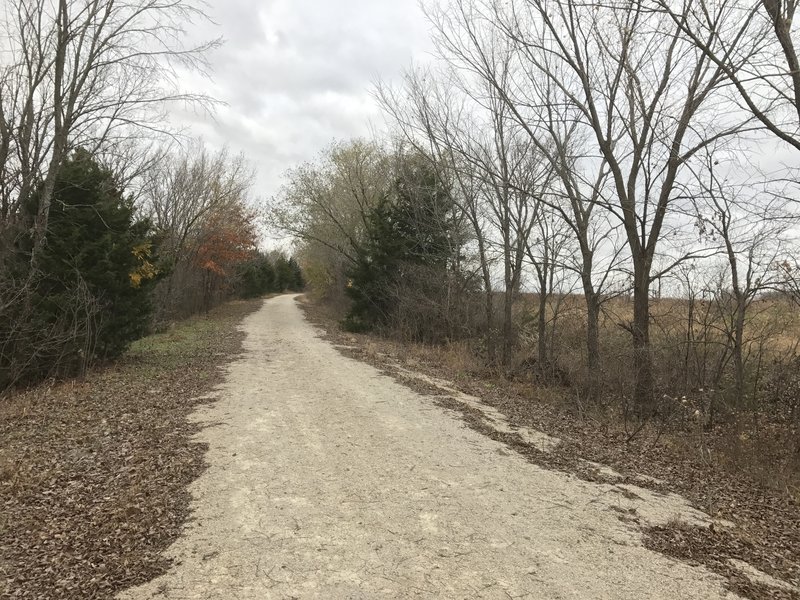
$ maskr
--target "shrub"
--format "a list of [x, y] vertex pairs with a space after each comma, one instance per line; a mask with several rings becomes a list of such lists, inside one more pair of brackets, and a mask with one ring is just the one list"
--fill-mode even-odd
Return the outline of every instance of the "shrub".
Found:
[[[145, 333], [148, 327], [150, 310], [149, 288], [156, 275], [148, 233], [149, 222], [136, 218], [132, 202], [124, 196], [112, 173], [97, 163], [88, 152], [79, 149], [63, 165], [57, 178], [49, 217], [46, 243], [31, 261], [32, 240], [26, 235], [20, 237], [13, 251], [4, 258], [1, 277], [4, 282], [4, 319], [11, 323], [0, 330], [0, 386], [4, 387], [19, 380], [32, 380], [53, 374], [68, 375], [81, 371], [93, 358], [112, 358], [117, 356], [133, 341]], [[25, 209], [25, 215], [30, 223], [38, 211], [36, 195]]]
[[112, 358], [119, 355], [129, 344], [147, 331], [151, 309], [148, 284], [156, 276], [149, 237], [149, 222], [136, 218], [132, 200], [125, 198], [116, 183], [113, 173], [99, 165], [86, 151], [78, 150], [63, 166], [57, 181], [49, 219], [47, 243], [36, 264], [45, 276], [35, 291], [42, 300], [41, 315], [46, 321], [58, 318], [63, 297], [78, 279], [83, 280], [90, 294], [98, 301], [101, 311], [97, 325], [95, 355], [102, 358]]

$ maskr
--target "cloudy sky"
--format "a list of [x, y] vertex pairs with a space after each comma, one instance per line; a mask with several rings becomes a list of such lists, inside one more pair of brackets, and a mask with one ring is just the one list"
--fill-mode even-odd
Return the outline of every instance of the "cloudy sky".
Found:
[[369, 134], [372, 129], [383, 127], [383, 119], [370, 93], [372, 85], [377, 79], [393, 81], [413, 62], [423, 62], [430, 49], [428, 28], [417, 0], [210, 0], [210, 13], [216, 24], [208, 33], [225, 37], [225, 45], [213, 55], [213, 79], [203, 84], [212, 95], [227, 104], [218, 109], [214, 119], [199, 115], [182, 114], [176, 117], [188, 122], [191, 131], [214, 146], [228, 145], [232, 150], [243, 152], [259, 171], [255, 194], [263, 197], [275, 193], [280, 186], [282, 173], [302, 161], [309, 159], [334, 140]]

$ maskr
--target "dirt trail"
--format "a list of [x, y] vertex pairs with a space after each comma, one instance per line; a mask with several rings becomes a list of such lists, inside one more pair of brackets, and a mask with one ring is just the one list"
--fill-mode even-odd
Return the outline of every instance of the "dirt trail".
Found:
[[552, 599], [734, 598], [716, 575], [644, 549], [637, 526], [619, 517], [634, 510], [649, 522], [704, 518], [676, 496], [659, 496], [638, 488], [591, 484], [562, 473], [543, 470], [468, 427], [448, 412], [365, 364], [342, 356], [334, 347], [318, 338], [290, 295], [269, 300], [242, 324], [247, 333], [244, 357], [232, 364], [218, 401], [199, 412], [196, 418], [208, 424], [200, 438], [209, 444], [209, 469], [192, 485], [194, 516], [184, 535], [169, 551], [177, 563], [165, 576], [119, 596], [127, 600], [147, 598], [258, 599], [275, 598], [517, 598]]

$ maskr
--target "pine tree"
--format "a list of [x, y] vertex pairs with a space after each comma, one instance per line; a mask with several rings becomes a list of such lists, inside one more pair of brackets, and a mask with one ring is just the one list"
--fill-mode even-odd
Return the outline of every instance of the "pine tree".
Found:
[[346, 291], [352, 302], [351, 309], [344, 326], [352, 330], [363, 330], [387, 323], [391, 317], [398, 299], [397, 290], [403, 284], [420, 285], [413, 274], [420, 267], [432, 271], [441, 271], [443, 276], [452, 257], [450, 237], [453, 230], [449, 222], [453, 209], [449, 194], [442, 186], [434, 168], [424, 161], [409, 157], [402, 173], [396, 180], [390, 191], [367, 216], [365, 240], [359, 249], [355, 266], [349, 271], [350, 283]]
[[289, 260], [289, 265], [292, 274], [291, 278], [290, 289], [297, 292], [303, 291], [305, 287], [305, 282], [302, 269], [297, 261], [293, 256]]
[[148, 236], [149, 222], [136, 218], [132, 201], [126, 198], [116, 182], [113, 173], [102, 166], [85, 150], [77, 150], [63, 165], [56, 183], [48, 228], [47, 244], [39, 256], [35, 267], [42, 271], [43, 277], [37, 288], [39, 318], [46, 322], [58, 320], [64, 295], [71, 290], [78, 279], [82, 280], [101, 308], [96, 330], [95, 356], [109, 358], [119, 355], [131, 342], [145, 333], [149, 325], [150, 306], [148, 288], [156, 273], [151, 260], [151, 245]]
[[268, 257], [260, 253], [250, 260], [240, 265], [238, 271], [239, 287], [239, 296], [243, 298], [256, 298], [273, 291], [276, 285], [276, 274], [272, 264]]

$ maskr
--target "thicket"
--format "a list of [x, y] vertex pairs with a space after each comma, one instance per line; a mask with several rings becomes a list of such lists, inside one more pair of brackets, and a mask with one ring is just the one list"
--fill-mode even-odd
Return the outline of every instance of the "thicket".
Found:
[[[118, 174], [84, 149], [77, 149], [64, 160], [54, 181], [45, 242], [37, 245], [33, 226], [41, 207], [41, 183], [15, 215], [15, 221], [4, 224], [0, 256], [0, 389], [49, 377], [64, 377], [82, 373], [92, 362], [117, 358], [131, 342], [154, 328], [168, 327], [169, 321], [205, 310], [234, 296], [251, 298], [273, 292], [300, 291], [304, 285], [302, 270], [296, 260], [280, 252], [264, 253], [257, 249], [256, 213], [248, 205], [241, 161], [229, 159], [225, 151], [213, 156], [202, 149], [191, 158], [178, 156], [152, 167], [138, 189], [137, 198], [125, 191]], [[157, 179], [161, 185], [156, 189], [151, 183]]]
[[[574, 414], [623, 424], [631, 435], [660, 434], [666, 429], [704, 437], [711, 429], [730, 436], [731, 453], [772, 456], [770, 469], [797, 472], [800, 407], [796, 369], [800, 354], [800, 310], [786, 261], [792, 260], [792, 246], [781, 236], [772, 237], [772, 224], [741, 223], [748, 236], [735, 237], [724, 212], [697, 237], [709, 245], [699, 256], [686, 256], [658, 276], [649, 298], [649, 349], [653, 363], [651, 408], [646, 414], [636, 411], [635, 347], [630, 343], [635, 304], [624, 254], [598, 255], [600, 287], [582, 286], [580, 251], [546, 206], [530, 196], [505, 210], [488, 204], [500, 201], [490, 185], [479, 203], [471, 205], [464, 198], [464, 179], [433, 157], [403, 145], [386, 148], [357, 141], [332, 147], [319, 162], [293, 172], [281, 201], [272, 207], [273, 222], [301, 237], [300, 254], [307, 268], [311, 295], [338, 308], [344, 327], [352, 331], [373, 331], [405, 341], [444, 345], [450, 357], [468, 371], [554, 388], [553, 398], [567, 399]], [[726, 229], [734, 262], [727, 251], [712, 245], [725, 237], [710, 234], [711, 227]], [[337, 179], [359, 182], [352, 189], [370, 190], [369, 198], [357, 197], [335, 183]], [[523, 239], [517, 232], [523, 219], [530, 219], [530, 232]], [[595, 305], [594, 335], [587, 310]], [[591, 303], [579, 291], [593, 288]], [[305, 221], [292, 220], [301, 212]], [[338, 153], [334, 164], [329, 153]]]
[[[454, 230], [450, 225], [456, 208], [432, 165], [419, 157], [411, 155], [402, 157], [394, 181], [388, 182], [386, 191], [365, 215], [363, 241], [355, 247], [355, 261], [347, 272], [349, 279], [346, 291], [352, 302], [344, 325], [351, 330], [361, 331], [379, 327], [403, 328], [410, 339], [433, 340], [453, 335], [452, 329], [439, 319], [445, 315], [438, 309], [443, 303], [442, 290], [447, 288], [442, 283], [460, 275], [453, 261]], [[408, 304], [413, 303], [414, 319], [408, 320]], [[421, 316], [428, 308], [427, 318]]]
[[[206, 52], [218, 45], [218, 41], [199, 42], [184, 28], [207, 18], [203, 3], [191, 0], [157, 3], [148, 1], [36, 2], [9, 0], [0, 15], [3, 61], [0, 71], [0, 394], [12, 384], [80, 373], [93, 361], [114, 358], [134, 339], [151, 328], [167, 327], [172, 321], [208, 309], [245, 288], [250, 296], [265, 290], [303, 287], [298, 263], [283, 256], [270, 257], [275, 274], [267, 286], [257, 266], [251, 274], [241, 267], [259, 256], [259, 215], [249, 197], [253, 172], [244, 159], [223, 150], [213, 152], [171, 129], [164, 113], [169, 102], [179, 101], [199, 110], [211, 110], [214, 100], [177, 83], [174, 69], [206, 71]], [[251, 278], [246, 286], [240, 282], [240, 276]]]
[[156, 273], [154, 250], [149, 221], [137, 214], [132, 198], [126, 197], [109, 169], [102, 167], [86, 150], [78, 149], [63, 165], [56, 180], [48, 231], [48, 241], [36, 260], [36, 265], [46, 276], [47, 282], [37, 290], [37, 295], [51, 308], [47, 317], [51, 321], [57, 314], [64, 283], [73, 277], [84, 282], [88, 290], [97, 300], [100, 311], [95, 333], [94, 355], [103, 359], [116, 357], [134, 340], [142, 336], [147, 331], [151, 309], [150, 292]]
[[468, 232], [443, 173], [422, 154], [401, 148], [392, 154], [376, 145], [355, 140], [352, 144], [336, 144], [323, 155], [321, 164], [303, 165], [294, 170], [279, 202], [270, 207], [271, 224], [291, 232], [303, 241], [298, 248], [310, 293], [339, 307], [344, 315], [343, 325], [353, 331], [373, 330], [401, 332], [408, 339], [434, 342], [469, 337], [476, 308], [473, 292], [481, 287], [462, 265]]
[[254, 254], [252, 258], [240, 264], [237, 268], [237, 282], [236, 287], [238, 295], [243, 298], [253, 298], [272, 293], [280, 293], [288, 291], [298, 292], [303, 290], [304, 284], [302, 270], [296, 260], [292, 257], [286, 258], [282, 253], [265, 253], [259, 252]]

